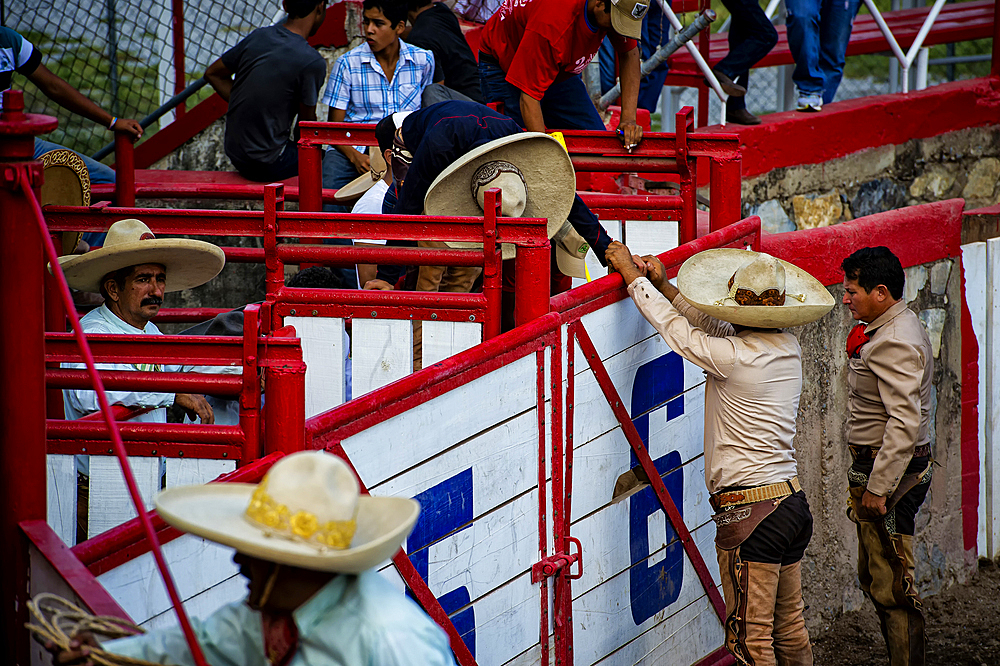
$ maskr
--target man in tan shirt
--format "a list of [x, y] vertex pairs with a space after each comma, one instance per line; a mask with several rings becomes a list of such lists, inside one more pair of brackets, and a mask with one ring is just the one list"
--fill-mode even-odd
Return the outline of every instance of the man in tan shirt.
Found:
[[861, 585], [878, 613], [892, 666], [924, 664], [924, 621], [913, 578], [914, 563], [912, 543], [916, 513], [927, 494], [931, 477], [929, 435], [933, 358], [929, 337], [916, 315], [902, 301], [905, 276], [898, 258], [886, 247], [869, 247], [858, 250], [843, 261], [845, 295], [843, 301], [859, 323], [848, 338], [848, 365], [849, 404], [848, 443], [854, 460], [848, 475], [851, 504], [850, 516], [857, 524], [859, 544], [858, 572]]
[[638, 309], [675, 352], [706, 371], [704, 443], [706, 478], [717, 525], [716, 545], [727, 611], [725, 644], [740, 665], [812, 665], [812, 653], [803, 617], [800, 561], [812, 534], [812, 515], [797, 479], [793, 443], [796, 416], [802, 383], [801, 350], [797, 338], [779, 327], [803, 324], [823, 316], [835, 301], [817, 281], [792, 265], [764, 254], [729, 249], [709, 250], [686, 261], [678, 277], [679, 290], [666, 280], [663, 265], [654, 257], [633, 257], [625, 246], [616, 242], [610, 245], [606, 259], [622, 276]]

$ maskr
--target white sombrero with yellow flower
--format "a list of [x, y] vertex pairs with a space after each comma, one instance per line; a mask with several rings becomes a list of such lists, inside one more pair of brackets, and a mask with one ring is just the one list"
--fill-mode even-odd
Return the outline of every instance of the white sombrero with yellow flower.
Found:
[[275, 462], [260, 484], [220, 483], [170, 488], [156, 496], [156, 509], [166, 522], [181, 530], [233, 548], [242, 553], [264, 560], [308, 569], [344, 573], [361, 573], [392, 557], [413, 528], [420, 511], [418, 502], [410, 498], [360, 495], [357, 479], [343, 460], [322, 450], [292, 453]]

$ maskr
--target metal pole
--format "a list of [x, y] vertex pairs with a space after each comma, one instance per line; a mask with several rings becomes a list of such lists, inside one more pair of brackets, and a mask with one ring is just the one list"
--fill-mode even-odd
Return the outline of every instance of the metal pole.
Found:
[[134, 148], [131, 138], [126, 132], [115, 131], [115, 168], [116, 174], [115, 191], [116, 205], [122, 207], [134, 207], [136, 198]]
[[299, 152], [299, 211], [311, 211], [318, 212], [322, 210], [322, 166], [323, 154], [320, 146], [300, 144], [298, 148]]
[[[202, 77], [192, 83], [180, 93], [176, 95], [162, 105], [144, 118], [139, 123], [141, 127], [146, 128], [168, 112], [184, 102], [188, 98], [207, 84], [207, 80]], [[114, 150], [114, 143], [112, 142], [106, 145], [92, 156], [92, 159], [99, 161], [109, 154]]]
[[[174, 64], [174, 92], [175, 96], [182, 94], [185, 89], [185, 64], [183, 0], [172, 0], [172, 20]], [[176, 113], [177, 118], [183, 116], [187, 108], [182, 100], [177, 106]]]
[[520, 326], [548, 313], [549, 309], [550, 263], [550, 243], [546, 240], [543, 245], [533, 246], [519, 246], [514, 260], [515, 264], [515, 326]]
[[305, 364], [301, 361], [265, 367], [265, 381], [264, 426], [265, 432], [264, 455], [276, 452], [290, 453], [305, 450]]
[[741, 219], [741, 157], [726, 159], [713, 158], [710, 162], [710, 197], [712, 204], [709, 211], [710, 219], [710, 231], [716, 231]]
[[30, 593], [28, 582], [30, 578], [28, 541], [18, 525], [25, 520], [46, 520], [46, 464], [44, 358], [44, 302], [43, 281], [38, 279], [45, 270], [41, 241], [30, 201], [22, 192], [22, 183], [27, 182], [38, 192], [42, 182], [41, 163], [33, 160], [33, 137], [56, 129], [57, 121], [53, 117], [24, 114], [23, 93], [9, 90], [3, 93], [3, 110], [0, 114], [0, 281], [0, 311], [8, 314], [0, 319], [0, 469], [7, 471], [7, 479], [0, 486], [0, 554], [4, 563], [0, 577], [0, 596], [4, 601], [1, 612], [4, 651], [10, 663], [26, 666], [31, 663], [29, 634], [23, 627], [28, 618], [26, 606]]
[[[669, 42], [656, 50], [651, 57], [640, 65], [640, 78], [645, 77], [657, 67], [667, 60], [670, 55], [692, 39], [701, 31], [707, 28], [716, 18], [716, 13], [710, 9], [706, 9], [691, 24], [676, 32]], [[600, 110], [604, 110], [616, 99], [620, 96], [621, 86], [620, 82], [602, 96], [598, 105]]]
[[116, 19], [115, 0], [106, 0], [108, 28], [109, 75], [111, 86], [111, 110], [113, 116], [119, 116], [119, 110], [118, 95], [119, 91], [119, 80], [117, 58], [118, 41], [116, 27]]

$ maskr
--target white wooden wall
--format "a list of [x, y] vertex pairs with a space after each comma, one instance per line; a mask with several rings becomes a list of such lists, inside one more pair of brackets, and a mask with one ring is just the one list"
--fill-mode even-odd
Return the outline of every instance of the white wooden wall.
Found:
[[[413, 320], [373, 319], [354, 318], [350, 338], [345, 334], [344, 319], [319, 317], [285, 317], [284, 324], [293, 326], [302, 342], [303, 358], [306, 365], [306, 419], [342, 404], [348, 398], [358, 397], [410, 374], [414, 370]], [[423, 368], [431, 365], [482, 342], [482, 324], [469, 322], [423, 321], [420, 360]], [[347, 354], [350, 350], [350, 377], [347, 376]]]
[[[601, 220], [602, 224], [612, 239], [621, 241], [624, 233], [625, 243], [633, 253], [642, 256], [649, 254], [658, 255], [678, 246], [679, 226], [675, 221], [657, 221], [639, 220], [635, 221]], [[595, 280], [608, 274], [607, 269], [602, 266], [594, 251], [592, 250], [586, 254], [585, 261], [591, 280]], [[587, 283], [587, 279], [573, 278], [573, 288]]]
[[979, 378], [978, 417], [980, 476], [977, 547], [979, 556], [992, 559], [1000, 555], [1000, 448], [1000, 361], [998, 357], [1000, 350], [1000, 285], [1000, 238], [962, 246], [962, 261], [965, 279], [966, 298], [979, 348], [978, 361]]

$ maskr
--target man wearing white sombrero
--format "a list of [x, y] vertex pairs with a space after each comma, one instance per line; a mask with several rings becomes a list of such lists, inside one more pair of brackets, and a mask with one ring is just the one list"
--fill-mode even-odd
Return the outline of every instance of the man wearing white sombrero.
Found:
[[812, 665], [812, 654], [803, 614], [800, 561], [812, 534], [812, 516], [797, 478], [793, 444], [796, 417], [802, 384], [801, 349], [795, 336], [780, 329], [816, 321], [833, 307], [834, 300], [821, 283], [798, 267], [765, 254], [735, 249], [707, 250], [689, 258], [679, 270], [677, 288], [667, 281], [662, 263], [654, 257], [633, 257], [625, 246], [615, 241], [608, 250], [608, 262], [621, 274], [638, 309], [674, 351], [706, 372], [704, 441], [706, 480], [717, 529], [716, 546], [727, 613], [725, 625], [726, 646], [740, 665]]
[[[207, 661], [214, 666], [306, 666], [371, 664], [381, 666], [454, 666], [446, 634], [413, 602], [373, 569], [394, 555], [413, 528], [420, 511], [418, 503], [408, 498], [359, 495], [359, 485], [352, 471], [340, 458], [322, 451], [296, 452], [278, 460], [259, 484], [225, 483], [169, 488], [156, 498], [156, 509], [166, 522], [181, 530], [235, 549], [234, 561], [248, 580], [248, 597], [224, 606], [204, 620], [191, 620]], [[79, 635], [66, 651], [51, 647], [57, 664], [78, 663], [84, 659], [83, 648], [152, 662], [185, 666], [194, 663], [179, 626], [100, 644], [90, 635]]]
[[[584, 278], [584, 257], [591, 246], [603, 265], [605, 251], [611, 239], [598, 220], [575, 193], [575, 172], [565, 148], [553, 137], [543, 133], [525, 132], [512, 119], [481, 104], [453, 101], [436, 104], [408, 115], [396, 127], [397, 142], [392, 161], [397, 200], [393, 213], [459, 216], [482, 216], [486, 190], [493, 188], [501, 189], [502, 216], [546, 218], [554, 255], [553, 278], [561, 274]], [[397, 273], [379, 267], [380, 288], [388, 288]], [[505, 270], [504, 291], [511, 296], [513, 291], [512, 271]], [[514, 246], [502, 246], [504, 260], [513, 257]]]
[[[221, 249], [207, 242], [187, 239], [157, 239], [145, 224], [135, 219], [125, 219], [112, 224], [103, 247], [85, 254], [62, 257], [60, 265], [70, 287], [85, 292], [100, 293], [105, 303], [80, 319], [84, 332], [90, 334], [158, 335], [161, 331], [150, 321], [159, 311], [165, 292], [187, 289], [201, 285], [218, 275], [226, 261]], [[153, 407], [151, 411], [133, 418], [133, 422], [166, 422], [166, 406], [177, 405], [191, 418], [200, 417], [203, 424], [214, 423], [213, 409], [201, 394], [173, 394], [123, 390], [107, 392], [109, 403], [138, 407]], [[65, 418], [76, 419], [99, 409], [96, 392], [90, 390], [68, 389], [64, 391]], [[165, 367], [149, 364], [98, 364], [97, 369], [135, 371], [182, 371], [181, 367]], [[65, 364], [65, 367], [82, 368], [82, 364]]]

